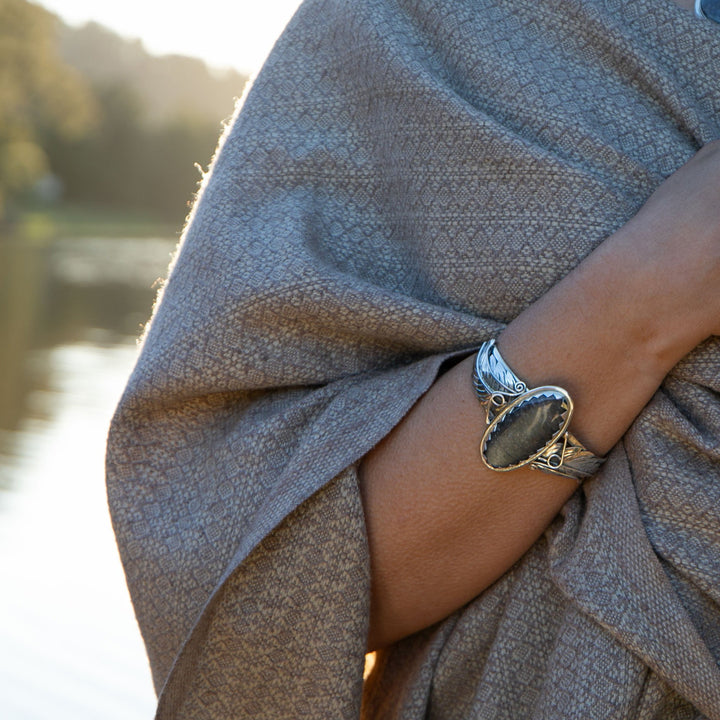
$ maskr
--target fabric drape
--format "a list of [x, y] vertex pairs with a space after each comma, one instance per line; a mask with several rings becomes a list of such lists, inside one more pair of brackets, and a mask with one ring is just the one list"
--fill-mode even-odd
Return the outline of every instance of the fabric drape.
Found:
[[364, 689], [362, 676], [371, 574], [356, 472], [357, 462], [394, 427], [432, 383], [446, 360], [491, 338], [637, 212], [655, 188], [704, 144], [720, 137], [720, 26], [694, 18], [669, 0], [307, 0], [287, 27], [225, 133], [191, 215], [108, 439], [108, 495], [116, 536], [159, 697], [158, 718], [355, 718], [362, 711], [367, 718], [697, 718], [720, 719], [720, 358], [717, 339], [706, 342], [675, 368], [598, 474], [580, 490], [526, 556], [487, 591], [445, 621], [382, 652]]

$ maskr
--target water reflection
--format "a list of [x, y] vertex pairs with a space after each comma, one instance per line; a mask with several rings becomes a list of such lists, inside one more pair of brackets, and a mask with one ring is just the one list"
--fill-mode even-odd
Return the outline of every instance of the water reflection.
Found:
[[[0, 335], [4, 340], [0, 346], [0, 432], [17, 430], [23, 418], [35, 416], [38, 410], [28, 402], [33, 391], [48, 388], [48, 349], [62, 345], [86, 341], [103, 346], [133, 343], [147, 317], [155, 292], [154, 285], [164, 274], [174, 242], [161, 239], [67, 239], [40, 246], [0, 237]], [[6, 435], [0, 453], [7, 454], [13, 450]]]
[[104, 439], [109, 417], [134, 360], [136, 336], [151, 307], [156, 279], [164, 274], [174, 242], [169, 240], [64, 240], [45, 247], [0, 239], [0, 429], [0, 566], [3, 588], [0, 598], [0, 694], [3, 718], [138, 719], [152, 717], [153, 698], [146, 663], [129, 603], [106, 510], [103, 476]]

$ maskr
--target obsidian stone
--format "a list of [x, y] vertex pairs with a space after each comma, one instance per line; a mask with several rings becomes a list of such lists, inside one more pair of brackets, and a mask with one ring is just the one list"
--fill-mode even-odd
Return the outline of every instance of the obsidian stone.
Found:
[[704, 14], [710, 19], [716, 22], [720, 23], [720, 0], [701, 0], [701, 7]]
[[488, 431], [484, 451], [485, 460], [492, 468], [503, 468], [519, 465], [537, 453], [552, 441], [561, 430], [565, 422], [568, 409], [567, 401], [560, 393], [547, 392], [528, 397], [495, 421]]

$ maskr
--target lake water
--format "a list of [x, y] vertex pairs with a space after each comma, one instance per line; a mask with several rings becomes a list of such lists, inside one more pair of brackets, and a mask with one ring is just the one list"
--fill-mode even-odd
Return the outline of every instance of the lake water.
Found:
[[5, 720], [138, 720], [152, 718], [155, 704], [147, 662], [132, 611], [110, 525], [104, 489], [104, 443], [109, 419], [135, 359], [135, 341], [150, 311], [157, 279], [164, 275], [175, 241], [163, 239], [61, 240], [46, 246], [0, 238], [0, 716]]

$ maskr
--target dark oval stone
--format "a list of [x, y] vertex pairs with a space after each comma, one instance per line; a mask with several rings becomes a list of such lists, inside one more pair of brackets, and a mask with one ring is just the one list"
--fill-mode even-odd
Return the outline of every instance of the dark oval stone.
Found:
[[710, 19], [716, 22], [720, 23], [720, 0], [701, 0], [701, 8], [704, 14]]
[[569, 398], [558, 389], [537, 388], [509, 406], [507, 410], [496, 417], [486, 430], [482, 451], [487, 464], [496, 469], [509, 469], [522, 465], [530, 458], [536, 455], [558, 437], [567, 426], [569, 419]]

